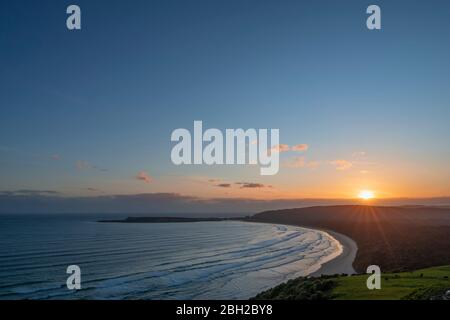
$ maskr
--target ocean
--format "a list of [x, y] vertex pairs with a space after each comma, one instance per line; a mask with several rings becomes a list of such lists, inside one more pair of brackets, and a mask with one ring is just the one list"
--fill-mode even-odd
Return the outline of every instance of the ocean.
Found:
[[[342, 252], [342, 246], [325, 232], [297, 227], [233, 221], [178, 223], [100, 223], [96, 221], [112, 215], [0, 215], [0, 299], [246, 299], [262, 291], [295, 277], [307, 275], [317, 270], [321, 264], [332, 259]], [[78, 265], [81, 270], [81, 290], [69, 290], [65, 283], [70, 275], [65, 272], [69, 265]]]

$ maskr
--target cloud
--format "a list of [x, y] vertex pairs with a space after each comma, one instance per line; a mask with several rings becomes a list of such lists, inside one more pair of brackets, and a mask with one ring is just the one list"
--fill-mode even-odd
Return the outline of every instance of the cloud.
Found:
[[140, 171], [136, 176], [135, 178], [138, 180], [144, 181], [145, 183], [149, 183], [153, 180], [152, 179], [148, 173], [144, 171]]
[[294, 157], [288, 160], [283, 163], [283, 166], [289, 168], [303, 168], [305, 165], [305, 158], [303, 157]]
[[298, 144], [291, 147], [292, 152], [293, 151], [295, 151], [299, 152], [308, 150], [309, 146], [308, 144]]
[[290, 146], [287, 144], [279, 144], [270, 149], [271, 152], [276, 152], [281, 153], [291, 151], [300, 152], [308, 150], [309, 146], [308, 144], [299, 144], [291, 146]]
[[291, 158], [284, 162], [283, 162], [282, 166], [288, 168], [316, 168], [320, 165], [320, 161], [306, 161], [305, 157], [301, 156], [297, 156]]
[[46, 190], [26, 189], [22, 189], [18, 190], [6, 191], [0, 192], [1, 195], [20, 196], [52, 196], [61, 195], [61, 193], [53, 190]]
[[[62, 214], [67, 213], [120, 213], [124, 216], [131, 215], [160, 216], [161, 214], [169, 216], [243, 216], [247, 214], [270, 210], [325, 205], [355, 204], [354, 199], [270, 199], [234, 198], [212, 198], [208, 199], [182, 195], [175, 193], [153, 193], [118, 195], [94, 195], [79, 197], [67, 197], [50, 190], [18, 190], [0, 192], [0, 213], [14, 214], [19, 213], [43, 213], [47, 214], [52, 213]], [[414, 199], [413, 204], [444, 206], [450, 205], [450, 197], [443, 197], [439, 198], [432, 198]], [[412, 203], [412, 199], [404, 198], [397, 199], [380, 199], [376, 201], [380, 205], [404, 205]]]
[[53, 154], [51, 157], [51, 159], [57, 161], [61, 159], [60, 155], [58, 154]]
[[95, 165], [92, 165], [88, 162], [84, 160], [77, 160], [75, 166], [78, 171], [90, 170], [92, 170], [90, 169], [99, 171], [104, 172], [108, 171], [107, 169], [99, 167]]
[[[235, 182], [234, 185], [240, 186], [239, 187], [240, 189], [245, 188], [272, 188], [272, 186], [270, 185], [265, 185], [260, 183], [246, 182]], [[214, 187], [227, 188], [231, 188], [233, 187], [233, 183], [223, 182], [222, 183], [218, 183], [214, 185]], [[213, 181], [217, 182], [221, 181], [218, 179], [212, 179]]]
[[78, 160], [75, 165], [76, 169], [81, 171], [82, 170], [90, 169], [92, 168], [90, 164], [86, 161], [82, 160]]
[[289, 145], [285, 144], [280, 144], [276, 145], [269, 150], [272, 152], [276, 152], [280, 153], [289, 151], [290, 149]]
[[229, 183], [221, 183], [214, 186], [217, 186], [215, 187], [230, 188], [231, 186], [231, 184]]
[[352, 155], [353, 158], [359, 158], [364, 157], [366, 156], [366, 152], [364, 151], [357, 151], [356, 153], [355, 151]]
[[244, 182], [237, 182], [234, 184], [239, 185], [240, 185], [240, 188], [272, 188], [272, 186], [270, 185], [265, 185], [260, 183]]
[[103, 192], [99, 189], [91, 187], [87, 187], [87, 188], [84, 189], [92, 192]]
[[353, 163], [349, 161], [341, 159], [339, 159], [337, 160], [331, 161], [330, 163], [335, 166], [336, 170], [346, 170], [350, 169], [353, 165]]
[[320, 166], [321, 162], [319, 161], [310, 161], [306, 163], [306, 167], [314, 169]]

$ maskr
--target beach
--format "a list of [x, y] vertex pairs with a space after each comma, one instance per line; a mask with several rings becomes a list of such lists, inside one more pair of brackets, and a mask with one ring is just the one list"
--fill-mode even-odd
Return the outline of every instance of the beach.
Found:
[[357, 273], [353, 267], [353, 263], [355, 260], [358, 249], [357, 243], [349, 237], [340, 233], [328, 229], [316, 228], [312, 228], [308, 226], [304, 226], [297, 224], [281, 223], [282, 225], [299, 227], [312, 230], [324, 232], [336, 240], [342, 247], [342, 253], [336, 257], [322, 264], [319, 269], [315, 271], [307, 276], [318, 277], [322, 275], [349, 274], [355, 274]]
[[335, 258], [321, 265], [320, 269], [309, 275], [315, 277], [323, 275], [346, 274], [355, 274], [356, 272], [353, 267], [353, 263], [355, 259], [358, 248], [356, 242], [352, 239], [342, 234], [333, 231], [327, 230], [323, 230], [335, 239], [341, 244], [343, 250], [341, 254]]
[[[336, 265], [346, 265], [354, 256], [353, 267], [357, 273], [364, 273], [369, 265], [377, 265], [385, 272], [411, 271], [423, 268], [450, 264], [450, 242], [444, 240], [450, 237], [450, 208], [444, 207], [410, 206], [395, 207], [351, 205], [344, 205], [340, 206], [324, 206], [268, 211], [251, 216], [250, 221], [292, 225], [316, 229], [328, 232], [336, 238], [348, 250], [339, 257], [328, 264], [324, 264], [319, 272], [328, 273], [334, 273], [339, 270], [351, 270], [343, 267], [338, 269]], [[355, 245], [351, 242], [357, 242], [357, 254], [355, 255]]]

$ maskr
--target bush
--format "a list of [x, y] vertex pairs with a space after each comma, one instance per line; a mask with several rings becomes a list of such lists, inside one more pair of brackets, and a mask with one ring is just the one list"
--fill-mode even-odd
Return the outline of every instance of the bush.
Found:
[[322, 300], [331, 298], [331, 291], [337, 285], [334, 281], [323, 277], [317, 278], [307, 278], [301, 277], [287, 282], [261, 293], [251, 299], [254, 300], [264, 299], [275, 300]]

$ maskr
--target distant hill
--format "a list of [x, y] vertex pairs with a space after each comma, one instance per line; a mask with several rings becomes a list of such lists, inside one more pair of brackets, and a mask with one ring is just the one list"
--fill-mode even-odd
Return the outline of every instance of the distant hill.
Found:
[[323, 229], [332, 230], [346, 235], [355, 240], [358, 246], [358, 251], [353, 265], [356, 271], [365, 272], [367, 266], [372, 264], [379, 265], [382, 271], [407, 271], [439, 265], [450, 265], [450, 208], [446, 207], [406, 206], [394, 207], [351, 205], [341, 206], [324, 206], [262, 212], [251, 217], [251, 221], [288, 224]]
[[116, 220], [100, 220], [97, 222], [104, 222], [127, 223], [177, 223], [200, 222], [223, 221], [230, 220], [234, 220], [231, 218], [216, 218], [212, 217], [208, 218], [197, 218], [175, 217], [127, 217], [126, 219]]

